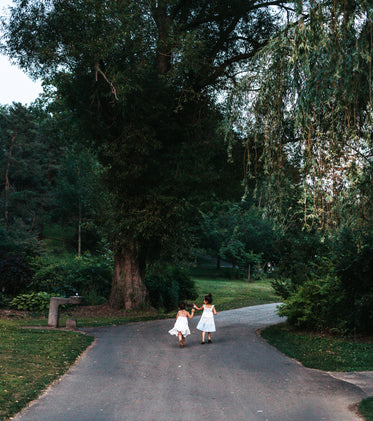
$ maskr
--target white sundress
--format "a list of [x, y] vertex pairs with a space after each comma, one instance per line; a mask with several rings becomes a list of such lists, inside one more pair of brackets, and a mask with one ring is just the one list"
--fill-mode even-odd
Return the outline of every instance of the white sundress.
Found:
[[216, 331], [213, 312], [214, 304], [210, 307], [205, 307], [207, 306], [203, 305], [204, 310], [203, 311], [201, 318], [198, 323], [196, 327], [198, 330], [206, 332], [214, 332]]
[[179, 316], [176, 320], [174, 326], [170, 331], [169, 329], [169, 334], [178, 336], [178, 332], [182, 332], [180, 333], [185, 337], [191, 334], [188, 324], [188, 318], [185, 316]]

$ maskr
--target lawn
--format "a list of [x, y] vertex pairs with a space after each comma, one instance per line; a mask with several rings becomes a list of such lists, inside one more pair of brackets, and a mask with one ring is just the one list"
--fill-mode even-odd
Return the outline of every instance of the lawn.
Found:
[[93, 341], [93, 337], [72, 332], [34, 329], [25, 329], [19, 328], [19, 321], [0, 320], [0, 419], [5, 420], [23, 408], [31, 401], [38, 397], [41, 391], [67, 371], [79, 356]]
[[199, 294], [198, 298], [194, 300], [197, 305], [202, 305], [204, 296], [211, 292], [213, 299], [213, 303], [218, 311], [226, 310], [249, 306], [269, 303], [278, 302], [279, 298], [274, 293], [269, 280], [265, 279], [251, 283], [241, 280], [219, 280], [197, 278], [195, 280]]
[[373, 341], [366, 341], [343, 339], [329, 336], [325, 336], [304, 332], [294, 330], [285, 324], [280, 324], [266, 328], [261, 332], [261, 336], [278, 349], [285, 354], [299, 361], [305, 366], [310, 368], [314, 368], [326, 371], [339, 371], [343, 372], [356, 371], [366, 371], [373, 370]]

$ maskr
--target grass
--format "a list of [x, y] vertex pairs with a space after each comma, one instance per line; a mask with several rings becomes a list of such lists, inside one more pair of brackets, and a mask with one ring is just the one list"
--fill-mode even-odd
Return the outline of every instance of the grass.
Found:
[[280, 324], [266, 328], [261, 332], [261, 336], [286, 355], [299, 361], [305, 366], [310, 368], [314, 368], [326, 371], [339, 371], [343, 372], [358, 371], [366, 371], [373, 370], [373, 341], [363, 342], [318, 335], [307, 332], [301, 332], [294, 330], [285, 324]]
[[191, 274], [196, 284], [199, 295], [194, 301], [198, 304], [202, 306], [204, 296], [211, 292], [213, 299], [213, 303], [219, 311], [232, 309], [261, 304], [279, 302], [279, 297], [275, 295], [269, 279], [264, 277], [254, 282], [248, 282], [244, 273], [245, 279], [229, 279], [240, 271], [227, 268], [217, 269], [215, 263], [206, 260], [200, 259], [197, 266], [191, 270]]
[[218, 311], [233, 309], [243, 307], [268, 303], [278, 302], [279, 298], [274, 293], [269, 280], [265, 279], [251, 283], [241, 280], [237, 281], [225, 280], [199, 279], [195, 279], [196, 284], [199, 294], [198, 298], [194, 300], [198, 305], [202, 305], [204, 296], [209, 293], [211, 293], [213, 298], [213, 303], [216, 307]]
[[373, 397], [371, 397], [363, 400], [359, 405], [359, 410], [366, 420], [367, 421], [373, 421]]
[[53, 331], [34, 329], [20, 329], [17, 322], [6, 320], [0, 320], [0, 420], [7, 419], [25, 407], [28, 403], [38, 397], [41, 391], [67, 371], [77, 358], [93, 341], [93, 337], [72, 332], [60, 331]]

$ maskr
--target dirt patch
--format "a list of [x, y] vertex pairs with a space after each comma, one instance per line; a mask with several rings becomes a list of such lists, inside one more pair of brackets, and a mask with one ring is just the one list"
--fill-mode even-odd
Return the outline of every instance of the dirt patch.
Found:
[[[147, 316], [156, 315], [157, 313], [156, 309], [145, 310], [147, 311], [121, 310], [114, 309], [106, 303], [105, 304], [94, 306], [77, 306], [74, 308], [68, 310], [68, 314], [74, 318], [85, 317], [114, 317]], [[30, 317], [32, 313], [31, 312], [5, 309], [0, 309], [0, 319], [25, 319]], [[67, 313], [61, 312], [61, 316]]]
[[30, 313], [26, 311], [22, 311], [5, 309], [0, 309], [0, 319], [24, 319], [29, 317], [30, 315]]

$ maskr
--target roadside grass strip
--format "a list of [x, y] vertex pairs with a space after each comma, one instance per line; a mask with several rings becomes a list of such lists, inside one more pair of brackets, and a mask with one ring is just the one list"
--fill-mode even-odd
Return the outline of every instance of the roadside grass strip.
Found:
[[65, 373], [78, 357], [93, 341], [93, 337], [73, 332], [32, 329], [22, 329], [17, 327], [10, 321], [0, 319], [0, 420], [6, 420], [21, 410], [31, 401], [37, 398], [43, 390], [55, 380]]
[[266, 328], [261, 332], [261, 336], [286, 355], [299, 361], [306, 367], [329, 371], [347, 372], [358, 371], [368, 371], [373, 370], [373, 341], [369, 340], [363, 341], [337, 338], [328, 336], [323, 336], [306, 332], [296, 331], [285, 324], [279, 324]]
[[364, 416], [366, 421], [373, 421], [373, 397], [371, 397], [363, 400], [359, 405], [359, 409], [360, 413]]

